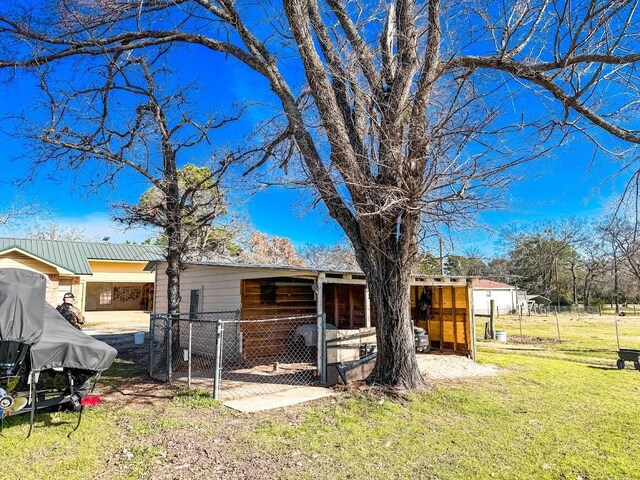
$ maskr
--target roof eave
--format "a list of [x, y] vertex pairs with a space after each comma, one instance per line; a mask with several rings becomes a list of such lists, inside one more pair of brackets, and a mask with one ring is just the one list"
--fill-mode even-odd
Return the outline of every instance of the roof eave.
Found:
[[67, 269], [61, 266], [43, 258], [16, 245], [14, 245], [0, 251], [0, 255], [2, 255], [13, 252], [18, 252], [40, 262], [50, 266], [56, 269], [60, 274], [71, 275], [91, 275], [91, 272], [86, 273], [82, 272], [74, 272]]

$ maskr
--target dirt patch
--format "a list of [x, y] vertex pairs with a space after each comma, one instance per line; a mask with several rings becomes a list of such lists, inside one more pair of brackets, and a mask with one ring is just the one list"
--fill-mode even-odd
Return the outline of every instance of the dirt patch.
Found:
[[97, 391], [101, 396], [104, 403], [119, 408], [127, 406], [144, 407], [153, 407], [166, 402], [172, 398], [179, 389], [167, 383], [154, 380], [147, 376], [149, 347], [147, 341], [140, 345], [135, 344], [132, 333], [99, 334], [94, 332], [93, 337], [110, 345], [118, 351], [117, 359], [109, 370], [104, 373], [97, 387]]
[[144, 343], [139, 345], [135, 344], [133, 334], [131, 333], [119, 333], [111, 334], [95, 333], [91, 335], [96, 339], [104, 342], [115, 348], [118, 352], [117, 359], [128, 361], [146, 369], [148, 365], [149, 345], [146, 337]]
[[[136, 430], [141, 428], [140, 422], [125, 417], [118, 422], [119, 435], [126, 441], [116, 454], [107, 460], [103, 473], [96, 478], [105, 479], [125, 477], [130, 478], [145, 478], [157, 480], [207, 478], [251, 479], [279, 478], [284, 470], [295, 470], [303, 460], [294, 452], [285, 457], [274, 453], [268, 453], [252, 444], [253, 431], [263, 422], [275, 421], [290, 426], [299, 425], [308, 407], [296, 406], [276, 411], [249, 415], [237, 413], [225, 408], [190, 408], [188, 404], [183, 407], [178, 403], [170, 402], [154, 409], [144, 430], [153, 429], [152, 434], [136, 435]], [[334, 401], [326, 398], [315, 403], [321, 405]]]
[[508, 339], [510, 343], [518, 344], [539, 345], [543, 345], [558, 344], [563, 342], [555, 338], [544, 338], [536, 336], [521, 336], [513, 336]]
[[123, 379], [115, 385], [111, 384], [99, 383], [96, 392], [100, 394], [102, 402], [109, 405], [117, 408], [128, 407], [155, 407], [167, 402], [173, 398], [178, 390], [176, 387], [166, 383], [155, 381], [146, 376], [138, 376], [124, 379]]

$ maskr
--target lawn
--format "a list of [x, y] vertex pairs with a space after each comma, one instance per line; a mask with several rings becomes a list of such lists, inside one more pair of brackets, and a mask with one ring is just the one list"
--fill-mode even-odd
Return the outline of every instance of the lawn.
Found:
[[[628, 315], [623, 317], [612, 315], [582, 315], [562, 313], [558, 317], [557, 323], [555, 314], [523, 316], [521, 322], [518, 316], [511, 315], [501, 316], [496, 320], [496, 328], [507, 332], [509, 343], [505, 345], [494, 342], [478, 342], [480, 349], [498, 349], [505, 351], [519, 349], [520, 353], [569, 360], [611, 364], [615, 362], [617, 346], [616, 335], [616, 319], [617, 321], [621, 348], [640, 349], [640, 317]], [[486, 318], [476, 318], [476, 337], [482, 339]], [[523, 345], [519, 345], [521, 331], [525, 341]]]
[[[81, 427], [68, 441], [66, 436], [76, 420], [72, 414], [41, 414], [31, 439], [25, 440], [27, 418], [12, 419], [0, 440], [0, 455], [4, 478], [68, 478], [70, 473], [82, 478], [332, 478], [343, 479], [401, 478], [452, 479], [623, 479], [640, 478], [640, 414], [640, 373], [629, 368], [620, 372], [613, 367], [615, 343], [612, 318], [590, 319], [581, 318], [561, 323], [562, 344], [539, 341], [534, 345], [498, 345], [493, 342], [479, 342], [479, 361], [497, 365], [502, 371], [498, 376], [437, 383], [428, 390], [411, 396], [408, 401], [400, 404], [378, 394], [352, 393], [294, 408], [248, 415], [238, 414], [195, 392], [184, 392], [168, 400], [145, 390], [136, 401], [124, 401], [115, 390], [139, 373], [134, 366], [120, 362], [108, 378], [104, 391], [115, 400], [88, 411]], [[526, 335], [543, 339], [553, 338], [555, 318], [528, 323]], [[629, 320], [624, 340], [632, 341], [640, 332]], [[502, 318], [510, 336], [512, 325]], [[609, 341], [594, 350], [592, 343]]]

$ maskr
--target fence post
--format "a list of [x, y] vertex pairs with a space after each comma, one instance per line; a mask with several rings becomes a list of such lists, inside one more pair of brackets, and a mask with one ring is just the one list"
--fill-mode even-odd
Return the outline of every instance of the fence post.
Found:
[[320, 376], [320, 384], [324, 386], [327, 382], [326, 353], [326, 314], [323, 313], [317, 317], [317, 339], [318, 337], [317, 346], [317, 366]]
[[173, 333], [173, 323], [174, 319], [171, 314], [167, 316], [167, 324], [166, 322], [168, 333], [166, 336], [168, 341], [167, 348], [167, 379], [170, 384], [172, 381], [172, 363]]
[[190, 319], [189, 324], [188, 349], [188, 388], [191, 389], [192, 383], [192, 322]]
[[219, 397], [221, 374], [222, 352], [223, 344], [223, 320], [219, 319], [216, 323], [215, 348], [213, 393], [213, 398], [217, 400]]
[[490, 313], [489, 328], [490, 338], [494, 340], [496, 335], [495, 330], [495, 322], [497, 310], [496, 306], [495, 301], [496, 300], [492, 299], [490, 301]]
[[153, 359], [154, 343], [153, 343], [155, 336], [154, 327], [155, 329], [155, 323], [153, 315], [150, 315], [149, 336], [149, 376], [153, 379]]
[[521, 307], [519, 314], [519, 319], [520, 333], [521, 343], [524, 343], [523, 335], [522, 322], [522, 316], [523, 318], [522, 309]]

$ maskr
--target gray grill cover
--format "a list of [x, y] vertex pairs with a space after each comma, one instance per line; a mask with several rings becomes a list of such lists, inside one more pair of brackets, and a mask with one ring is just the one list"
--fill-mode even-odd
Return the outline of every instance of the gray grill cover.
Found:
[[58, 313], [56, 309], [44, 301], [46, 290], [46, 283], [44, 277], [38, 273], [15, 269], [0, 269], [0, 340], [11, 340], [29, 344], [32, 370], [39, 371], [57, 367], [72, 368], [102, 372], [112, 364], [117, 354], [115, 349], [103, 342], [97, 340], [76, 329]]

